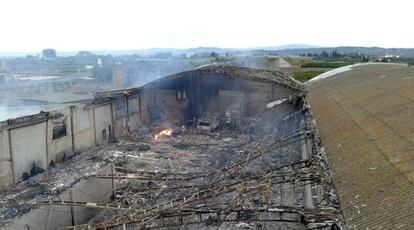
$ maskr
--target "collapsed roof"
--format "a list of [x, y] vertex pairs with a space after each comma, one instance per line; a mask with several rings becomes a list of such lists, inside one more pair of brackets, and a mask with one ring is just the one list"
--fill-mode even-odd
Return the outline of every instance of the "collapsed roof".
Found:
[[[55, 148], [47, 148], [45, 159], [55, 160], [57, 155], [68, 154], [72, 156], [76, 151], [106, 143], [109, 131], [109, 139], [116, 138], [121, 141], [131, 141], [133, 146], [150, 145], [141, 151], [135, 151], [135, 147], [124, 147], [120, 145], [109, 145], [109, 149], [90, 153], [98, 155], [79, 159], [87, 159], [91, 164], [82, 164], [83, 170], [88, 172], [88, 176], [74, 181], [84, 180], [80, 185], [71, 183], [58, 186], [63, 189], [68, 188], [74, 194], [68, 196], [67, 190], [55, 196], [42, 184], [47, 183], [48, 176], [25, 182], [28, 192], [42, 190], [40, 197], [26, 196], [27, 192], [19, 193], [14, 197], [26, 205], [22, 210], [35, 208], [26, 201], [34, 199], [40, 207], [30, 227], [34, 230], [38, 223], [50, 229], [57, 226], [80, 229], [85, 228], [117, 228], [123, 226], [127, 228], [191, 224], [195, 228], [203, 226], [208, 228], [222, 226], [236, 228], [267, 226], [271, 228], [294, 229], [343, 227], [341, 211], [315, 125], [311, 115], [302, 84], [279, 72], [218, 65], [210, 65], [161, 78], [142, 87], [98, 94], [93, 104], [78, 108], [73, 107], [61, 114], [70, 126], [66, 131], [71, 133], [58, 139], [67, 152], [61, 153]], [[7, 136], [12, 144], [9, 152], [22, 157], [26, 153], [16, 145], [26, 143], [25, 138], [36, 139], [16, 131], [21, 127], [10, 126], [10, 120], [5, 127], [11, 135]], [[52, 123], [48, 114], [37, 122], [44, 122], [45, 135], [37, 145], [52, 145], [57, 142], [47, 134], [47, 128], [66, 127], [64, 123]], [[68, 212], [75, 205], [78, 213], [96, 213], [89, 210], [110, 209], [114, 211], [99, 215], [90, 222], [88, 217]], [[213, 133], [198, 130], [197, 121], [211, 118], [221, 122], [208, 130]], [[105, 164], [111, 162], [122, 168], [102, 175], [92, 164]], [[19, 218], [11, 227], [26, 223], [34, 217], [28, 213], [20, 217], [20, 213], [15, 213], [12, 218]], [[163, 127], [176, 134], [160, 143], [157, 137], [166, 130], [154, 136]], [[98, 189], [102, 196], [108, 198], [112, 195], [114, 199], [110, 202], [89, 195], [93, 189]], [[27, 170], [21, 166], [17, 174], [18, 178]], [[103, 184], [110, 189], [89, 188]], [[196, 177], [188, 175], [198, 169]], [[88, 179], [101, 181], [98, 183], [89, 183]], [[48, 168], [49, 161], [39, 166]], [[66, 175], [63, 169], [56, 168], [58, 172]], [[58, 207], [66, 212], [53, 212]], [[21, 138], [17, 140], [15, 133], [19, 133]], [[31, 126], [27, 124], [24, 129], [30, 130]], [[51, 216], [62, 221], [50, 220]], [[75, 156], [71, 164], [77, 164]], [[152, 157], [151, 164], [145, 163]], [[117, 197], [115, 190], [121, 190]], [[32, 151], [39, 146], [31, 146]], [[10, 207], [14, 204], [6, 202]]]
[[220, 64], [213, 64], [209, 65], [203, 66], [193, 69], [170, 75], [164, 77], [151, 82], [141, 87], [144, 88], [148, 88], [153, 87], [160, 83], [165, 81], [178, 79], [187, 76], [195, 76], [213, 74], [219, 74], [225, 77], [253, 80], [256, 81], [278, 84], [295, 91], [300, 91], [304, 89], [301, 83], [293, 78], [283, 73], [278, 71], [274, 71], [259, 69], [255, 69], [237, 66], [226, 65]]

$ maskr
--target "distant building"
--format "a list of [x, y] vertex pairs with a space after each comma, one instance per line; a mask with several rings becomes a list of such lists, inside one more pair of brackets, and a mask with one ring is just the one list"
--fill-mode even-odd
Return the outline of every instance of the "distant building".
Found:
[[97, 61], [98, 66], [101, 67], [102, 65], [102, 59], [100, 58], [98, 58]]
[[121, 88], [125, 87], [126, 80], [127, 74], [125, 67], [118, 65], [112, 69], [112, 78], [113, 86], [116, 88]]
[[7, 73], [1, 73], [0, 71], [0, 84], [3, 84], [12, 83], [16, 81], [15, 77]]
[[380, 62], [392, 62], [399, 61], [397, 60], [401, 57], [399, 55], [385, 54], [387, 55], [380, 56], [375, 58], [375, 61]]
[[0, 59], [0, 70], [3, 70], [7, 69], [6, 64], [4, 60], [5, 59]]
[[5, 74], [1, 73], [0, 74], [0, 84], [2, 84], [6, 83], [6, 79], [4, 78], [6, 78]]

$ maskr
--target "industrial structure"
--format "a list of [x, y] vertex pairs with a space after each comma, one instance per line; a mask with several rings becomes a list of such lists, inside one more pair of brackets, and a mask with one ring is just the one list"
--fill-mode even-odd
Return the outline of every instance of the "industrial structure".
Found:
[[413, 163], [414, 123], [412, 119], [414, 115], [414, 67], [402, 64], [370, 64], [342, 68], [334, 75], [321, 80], [312, 81], [307, 84], [308, 97], [323, 143], [326, 148], [329, 163], [343, 211], [350, 229], [411, 229], [414, 224], [414, 184]]
[[[387, 108], [387, 100], [395, 97], [391, 91], [400, 86], [392, 75], [396, 70], [401, 71], [409, 84], [412, 69], [404, 66], [388, 65], [363, 66], [303, 85], [292, 78], [280, 72], [221, 65], [210, 65], [167, 76], [137, 88], [98, 93], [92, 103], [5, 121], [0, 124], [0, 188], [5, 191], [1, 193], [0, 220], [4, 229], [278, 229], [313, 229], [408, 228], [413, 213], [411, 172], [409, 167], [411, 143], [409, 128], [401, 127], [401, 132], [378, 115], [372, 124], [363, 122]], [[344, 97], [345, 93], [364, 100], [375, 100], [374, 95], [382, 96], [383, 102], [375, 113], [363, 105], [365, 101]], [[376, 123], [383, 124], [383, 135], [408, 143], [400, 145], [389, 143], [386, 136], [377, 136]], [[405, 97], [409, 104], [412, 93], [403, 86], [397, 97]], [[395, 214], [381, 209], [380, 199], [391, 209], [395, 208]], [[401, 104], [399, 108], [408, 116], [411, 111]], [[385, 80], [391, 88], [381, 88]], [[353, 125], [361, 130], [356, 133], [352, 131]], [[372, 95], [365, 89], [375, 87]], [[404, 214], [397, 215], [397, 209], [404, 210]]]

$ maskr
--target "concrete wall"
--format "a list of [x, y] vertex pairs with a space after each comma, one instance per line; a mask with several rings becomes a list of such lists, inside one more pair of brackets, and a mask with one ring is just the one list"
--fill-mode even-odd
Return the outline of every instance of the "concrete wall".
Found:
[[[142, 123], [140, 107], [138, 95], [128, 97], [122, 97], [110, 103], [106, 104], [90, 106], [78, 106], [59, 110], [51, 112], [49, 118], [45, 118], [33, 124], [28, 123], [18, 126], [12, 126], [0, 129], [0, 190], [3, 190], [22, 180], [23, 173], [27, 172], [30, 177], [30, 172], [34, 164], [43, 169], [47, 169], [50, 163], [62, 161], [67, 157], [71, 156], [76, 152], [80, 152], [93, 147], [106, 144], [110, 141], [111, 136], [119, 137], [130, 130], [132, 131], [139, 128]], [[66, 135], [58, 138], [53, 139], [53, 130], [56, 125], [62, 122], [63, 119], [66, 125]], [[20, 121], [33, 122], [28, 118], [22, 117]], [[110, 128], [112, 132], [110, 135]]]
[[13, 184], [13, 179], [12, 162], [10, 152], [9, 143], [8, 130], [2, 130], [4, 131], [0, 131], [0, 190], [2, 190], [8, 187]]
[[128, 125], [130, 130], [134, 130], [138, 129], [141, 125], [142, 124], [140, 119], [140, 115], [138, 113], [134, 113], [136, 114], [129, 115]]
[[90, 107], [76, 107], [72, 109], [73, 113], [72, 117], [73, 121], [73, 130], [74, 134], [73, 135], [75, 150], [75, 152], [80, 152], [86, 149], [93, 147], [95, 142], [94, 120], [93, 115], [93, 109]]
[[[35, 209], [17, 219], [11, 224], [4, 229], [17, 230], [26, 230], [30, 228], [30, 230], [52, 230], [61, 228], [67, 226], [86, 223], [101, 210], [91, 208], [64, 206], [42, 206]], [[56, 200], [71, 201], [78, 201], [101, 202], [106, 203], [111, 201], [111, 197], [113, 193], [112, 179], [104, 179], [90, 178], [76, 184], [70, 189], [64, 192], [54, 199]], [[108, 165], [97, 172], [100, 173], [112, 173], [112, 165]]]
[[261, 112], [265, 110], [268, 103], [275, 100], [282, 99], [288, 99], [290, 94], [291, 94], [290, 90], [285, 88], [285, 87], [258, 82], [253, 82], [249, 87], [250, 89], [246, 95], [247, 99], [247, 111], [252, 111]]
[[10, 158], [10, 151], [9, 144], [8, 131], [6, 130], [1, 130], [0, 133], [0, 161], [4, 161], [4, 160], [8, 161], [12, 160]]
[[[213, 111], [222, 114], [231, 107], [236, 106], [239, 116], [250, 115], [264, 111], [268, 103], [278, 99], [288, 98], [292, 94], [292, 90], [279, 85], [251, 80], [229, 78], [222, 76], [217, 76], [203, 75], [196, 78], [192, 78], [177, 80], [182, 82], [161, 85], [157, 88], [141, 89], [141, 119], [146, 124], [160, 120], [166, 120], [171, 122], [178, 121], [183, 121], [183, 119], [192, 119], [192, 117], [198, 117], [206, 115], [207, 111], [211, 112]], [[186, 99], [181, 99], [177, 98], [177, 92], [182, 92], [186, 91]]]
[[261, 112], [265, 110], [266, 108], [266, 104], [270, 102], [274, 99], [280, 99], [278, 98], [273, 96], [272, 93], [272, 86], [268, 84], [260, 83], [262, 82], [258, 82], [251, 85], [251, 89], [249, 93], [245, 96], [247, 96], [248, 104], [247, 103], [248, 109], [248, 111], [252, 111]]
[[153, 99], [151, 104], [149, 104], [150, 108], [149, 109], [151, 112], [151, 116], [159, 116], [161, 119], [171, 121], [183, 121], [183, 111], [185, 108], [185, 100], [177, 100], [177, 90], [156, 89], [152, 91], [152, 95]]
[[126, 107], [128, 103], [124, 97], [122, 97], [112, 103], [114, 120], [114, 132], [115, 138], [118, 138], [122, 136], [128, 132], [128, 120], [127, 107]]
[[[96, 144], [99, 145], [103, 145], [107, 143], [108, 143], [110, 136], [109, 130], [114, 128], [112, 126], [112, 122], [111, 107], [110, 104], [108, 104], [94, 108], [95, 110], [95, 120], [96, 140]], [[104, 138], [104, 135], [106, 135], [106, 138]], [[104, 132], [105, 134], [102, 133]]]
[[178, 121], [183, 121], [184, 117], [183, 113], [185, 109], [186, 105], [186, 100], [177, 100], [177, 95], [176, 97], [177, 90], [157, 89], [153, 89], [149, 90], [145, 90], [141, 92], [141, 105], [140, 118], [138, 120], [145, 124], [159, 120]]
[[[48, 120], [48, 126], [47, 124], [48, 130], [48, 164], [52, 161], [56, 162], [63, 161], [65, 158], [73, 155], [72, 143], [72, 139], [70, 109], [63, 109], [58, 111], [64, 116], [53, 119]], [[60, 137], [56, 139], [53, 139], [53, 130], [56, 123], [61, 121], [62, 119], [65, 120], [66, 126], [66, 132], [67, 132], [66, 136]]]
[[4, 190], [13, 185], [13, 174], [12, 165], [11, 161], [0, 161], [0, 190]]
[[[115, 138], [118, 138], [126, 134], [131, 131], [135, 130], [139, 128], [143, 122], [141, 117], [142, 111], [142, 104], [140, 109], [140, 103], [138, 95], [134, 95], [129, 97], [122, 97], [112, 102], [113, 121], [113, 125]], [[142, 98], [141, 101], [142, 103]]]
[[141, 121], [145, 124], [149, 124], [151, 120], [150, 113], [150, 105], [151, 91], [149, 90], [143, 89], [140, 93], [140, 98], [141, 106], [140, 111]]
[[31, 168], [35, 165], [43, 169], [47, 169], [46, 135], [46, 121], [41, 123], [35, 124], [14, 129], [10, 131], [11, 146], [12, 152], [14, 174], [16, 182], [23, 180], [23, 173], [27, 173], [30, 175]]
[[130, 130], [134, 130], [138, 129], [141, 124], [139, 102], [138, 97], [135, 96], [128, 99], [128, 125]]
[[224, 114], [227, 112], [231, 114], [231, 119], [233, 123], [238, 125], [244, 117], [245, 115], [245, 108], [246, 100], [244, 94], [244, 92], [240, 91], [236, 91], [220, 90], [219, 93], [219, 102], [220, 114]]

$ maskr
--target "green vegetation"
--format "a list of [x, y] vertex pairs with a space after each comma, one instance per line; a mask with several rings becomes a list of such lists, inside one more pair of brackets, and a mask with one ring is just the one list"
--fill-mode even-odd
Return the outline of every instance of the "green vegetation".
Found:
[[55, 58], [57, 57], [56, 52], [54, 49], [46, 49], [42, 50], [42, 55], [47, 58]]
[[337, 68], [342, 67], [344, 66], [354, 64], [351, 62], [316, 62], [312, 63], [307, 63], [302, 65], [301, 67], [304, 68]]
[[305, 71], [301, 72], [294, 72], [290, 74], [297, 80], [303, 82], [307, 81], [325, 72], [323, 71]]
[[290, 56], [286, 56], [288, 57], [283, 57], [284, 61], [285, 60], [289, 63], [294, 66], [301, 66], [308, 63], [311, 63], [316, 62], [310, 57], [304, 57]]

